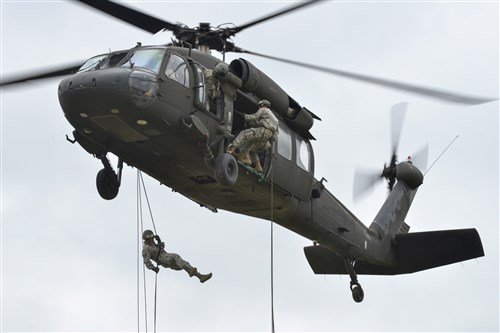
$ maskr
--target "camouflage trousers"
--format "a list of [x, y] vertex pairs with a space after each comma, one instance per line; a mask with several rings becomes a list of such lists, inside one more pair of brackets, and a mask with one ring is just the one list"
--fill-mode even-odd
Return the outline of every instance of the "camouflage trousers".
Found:
[[253, 160], [252, 155], [256, 155], [255, 152], [258, 151], [262, 151], [271, 148], [270, 140], [273, 136], [273, 132], [267, 128], [261, 127], [257, 128], [251, 128], [241, 131], [232, 143], [233, 149], [238, 149], [243, 154], [247, 153], [251, 153], [252, 162]]
[[179, 254], [173, 253], [168, 253], [164, 252], [160, 254], [157, 263], [160, 265], [166, 268], [170, 268], [174, 270], [184, 270], [190, 274], [188, 275], [192, 275], [194, 274], [196, 269], [191, 266], [190, 263], [182, 259]]

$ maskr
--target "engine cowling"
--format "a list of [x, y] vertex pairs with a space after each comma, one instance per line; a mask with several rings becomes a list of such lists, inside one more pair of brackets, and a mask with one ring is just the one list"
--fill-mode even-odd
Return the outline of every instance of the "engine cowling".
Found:
[[240, 78], [242, 82], [241, 90], [245, 92], [256, 94], [261, 99], [270, 100], [273, 110], [282, 115], [289, 125], [300, 132], [307, 132], [313, 125], [313, 117], [309, 111], [305, 108], [301, 107], [294, 101], [290, 97], [283, 89], [264, 73], [247, 60], [240, 58], [232, 61], [229, 66], [230, 72]]
[[243, 84], [241, 89], [245, 92], [255, 93], [259, 98], [268, 100], [271, 102], [273, 110], [282, 115], [286, 115], [289, 107], [289, 95], [278, 85], [274, 81], [248, 61], [240, 58], [232, 61], [229, 66], [231, 72], [241, 79]]

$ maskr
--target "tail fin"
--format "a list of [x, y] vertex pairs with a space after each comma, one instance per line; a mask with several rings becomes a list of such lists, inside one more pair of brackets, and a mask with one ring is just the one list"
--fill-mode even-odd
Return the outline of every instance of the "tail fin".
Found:
[[[484, 256], [482, 242], [476, 229], [463, 229], [461, 230], [451, 230], [401, 234], [396, 235], [393, 247], [397, 260], [396, 266], [385, 266], [373, 264], [365, 261], [357, 260], [354, 268], [357, 274], [380, 275], [392, 275], [412, 273]], [[348, 274], [343, 259], [323, 246], [310, 246], [304, 248], [306, 257], [315, 274]]]
[[461, 230], [451, 230], [402, 234], [398, 234], [395, 238], [395, 250], [399, 268], [403, 273], [410, 273], [459, 262], [475, 258], [484, 256], [484, 253], [480, 237], [476, 229], [463, 229]]

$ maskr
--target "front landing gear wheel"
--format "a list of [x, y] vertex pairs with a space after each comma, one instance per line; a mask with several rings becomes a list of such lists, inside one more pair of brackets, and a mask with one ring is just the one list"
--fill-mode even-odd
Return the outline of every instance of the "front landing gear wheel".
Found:
[[352, 294], [353, 300], [357, 303], [359, 303], [363, 301], [364, 297], [364, 292], [361, 286], [358, 282], [351, 282], [351, 286], [350, 286]]
[[106, 200], [110, 200], [114, 199], [117, 195], [119, 190], [120, 185], [116, 175], [113, 171], [109, 171], [104, 168], [99, 171], [96, 178], [96, 183], [97, 189], [101, 197]]
[[224, 186], [231, 186], [237, 181], [238, 177], [238, 165], [233, 155], [228, 153], [222, 153], [216, 159], [214, 167], [214, 171], [215, 177], [218, 183]]

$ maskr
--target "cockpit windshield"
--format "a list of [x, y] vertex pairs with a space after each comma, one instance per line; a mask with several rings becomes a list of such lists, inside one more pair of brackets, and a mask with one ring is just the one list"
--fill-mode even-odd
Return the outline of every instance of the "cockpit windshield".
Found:
[[90, 70], [95, 69], [98, 64], [105, 58], [109, 55], [106, 54], [104, 55], [100, 55], [93, 57], [88, 60], [82, 65], [78, 71], [81, 72]]
[[160, 66], [164, 56], [165, 50], [161, 49], [139, 49], [134, 52], [130, 59], [123, 64], [122, 67], [139, 67], [147, 69], [157, 74], [159, 73]]

